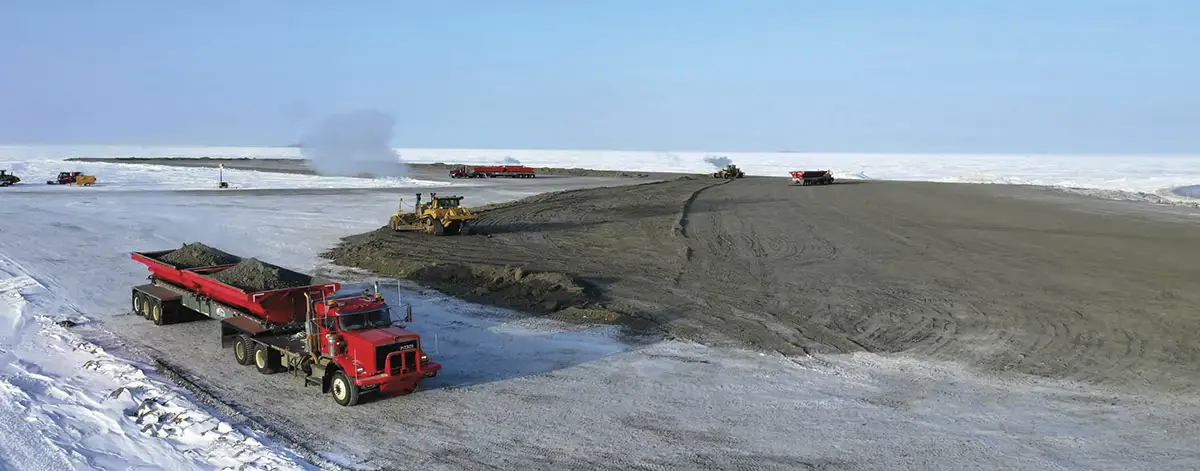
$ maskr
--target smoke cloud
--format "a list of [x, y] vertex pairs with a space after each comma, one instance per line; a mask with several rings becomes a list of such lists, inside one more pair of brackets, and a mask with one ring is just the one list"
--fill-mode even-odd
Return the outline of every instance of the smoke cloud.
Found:
[[360, 110], [327, 116], [304, 134], [300, 143], [300, 153], [317, 174], [328, 176], [404, 177], [409, 174], [407, 166], [390, 146], [395, 120], [390, 114], [377, 110]]
[[505, 158], [500, 161], [500, 163], [508, 165], [521, 165], [521, 161], [510, 156], [506, 156]]
[[710, 164], [719, 169], [723, 168], [729, 165], [733, 164], [733, 162], [730, 158], [723, 156], [717, 157], [709, 156], [702, 159], [706, 162]]

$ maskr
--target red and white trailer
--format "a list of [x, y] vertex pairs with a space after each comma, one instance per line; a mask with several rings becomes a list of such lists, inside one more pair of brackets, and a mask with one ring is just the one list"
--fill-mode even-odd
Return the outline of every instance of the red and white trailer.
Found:
[[476, 166], [459, 165], [451, 170], [448, 175], [453, 178], [494, 178], [498, 177], [521, 178], [534, 178], [536, 175], [535, 169], [530, 167], [518, 165]]
[[833, 183], [834, 179], [830, 170], [813, 170], [801, 171], [790, 171], [792, 185], [824, 185]]

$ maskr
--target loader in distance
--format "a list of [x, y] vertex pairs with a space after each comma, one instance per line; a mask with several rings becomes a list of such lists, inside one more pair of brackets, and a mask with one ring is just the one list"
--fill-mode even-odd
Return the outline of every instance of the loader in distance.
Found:
[[14, 184], [19, 183], [21, 180], [17, 175], [11, 174], [6, 170], [0, 170], [0, 186], [10, 186]]
[[96, 181], [96, 176], [85, 175], [80, 172], [60, 172], [55, 180], [49, 180], [45, 183], [52, 185], [65, 185], [70, 184], [82, 186], [92, 186]]
[[431, 192], [429, 202], [421, 203], [422, 193], [417, 193], [414, 211], [410, 213], [403, 211], [403, 198], [396, 213], [389, 218], [389, 226], [392, 230], [397, 231], [408, 229], [417, 229], [432, 235], [457, 235], [469, 230], [465, 226], [479, 217], [461, 204], [462, 196], [439, 196]]
[[[132, 287], [132, 311], [161, 326], [208, 317], [219, 321], [222, 347], [232, 346], [238, 365], [254, 365], [262, 375], [286, 372], [331, 394], [338, 405], [350, 407], [358, 403], [362, 394], [406, 395], [416, 390], [423, 379], [436, 376], [441, 367], [424, 353], [419, 335], [393, 323], [391, 309], [377, 289], [339, 295], [341, 283], [327, 281], [252, 259], [245, 259], [199, 244], [189, 244], [180, 249], [131, 253], [131, 258], [145, 265], [150, 272], [149, 283]], [[209, 259], [198, 263], [181, 263], [171, 257], [187, 251], [223, 254], [224, 260]], [[405, 324], [412, 321], [411, 306], [406, 306]], [[271, 286], [252, 286], [246, 283], [265, 283], [269, 278]]]
[[736, 166], [731, 164], [711, 175], [715, 178], [720, 178], [729, 179], [742, 178], [746, 175]]

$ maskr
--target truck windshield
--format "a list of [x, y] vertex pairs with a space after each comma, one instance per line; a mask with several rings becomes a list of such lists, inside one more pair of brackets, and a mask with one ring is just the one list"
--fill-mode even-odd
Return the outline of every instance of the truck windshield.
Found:
[[368, 329], [392, 325], [392, 321], [389, 309], [385, 309], [356, 313], [339, 315], [341, 330], [348, 331]]

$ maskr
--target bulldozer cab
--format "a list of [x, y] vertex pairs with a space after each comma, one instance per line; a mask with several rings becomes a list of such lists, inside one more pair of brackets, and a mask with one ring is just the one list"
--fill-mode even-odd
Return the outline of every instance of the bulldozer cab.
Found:
[[436, 209], [449, 208], [455, 208], [460, 207], [463, 197], [459, 196], [443, 197], [431, 196], [432, 200], [432, 208]]

